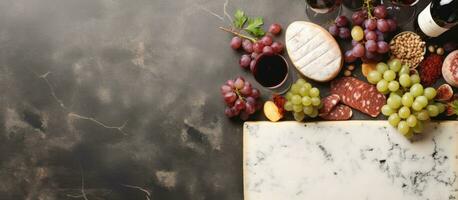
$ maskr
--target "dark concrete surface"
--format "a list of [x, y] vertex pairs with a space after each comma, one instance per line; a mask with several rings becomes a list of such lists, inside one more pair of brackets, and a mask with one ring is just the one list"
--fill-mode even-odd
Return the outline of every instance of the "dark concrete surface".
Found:
[[[230, 15], [237, 8], [241, 8], [253, 16], [265, 16], [266, 25], [276, 21], [286, 27], [290, 22], [305, 19], [304, 0], [281, 1], [243, 0], [229, 1], [217, 0], [0, 0], [0, 200], [41, 199], [45, 200], [78, 199], [94, 200], [99, 199], [152, 199], [243, 200], [242, 169], [242, 121], [227, 119], [223, 113], [224, 106], [219, 93], [219, 86], [228, 79], [241, 75], [247, 77], [255, 86], [259, 87], [247, 71], [243, 71], [237, 64], [238, 54], [228, 47], [230, 36], [216, 28], [229, 23], [223, 12], [225, 6]], [[251, 120], [266, 120], [259, 112]], [[357, 112], [354, 119], [369, 119]], [[267, 99], [271, 94], [263, 90], [263, 98]], [[319, 84], [325, 94], [327, 84]]]

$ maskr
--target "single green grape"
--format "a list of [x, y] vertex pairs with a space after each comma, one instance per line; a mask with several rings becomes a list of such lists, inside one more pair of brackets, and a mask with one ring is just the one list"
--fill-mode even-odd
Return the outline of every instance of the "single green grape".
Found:
[[296, 85], [297, 84], [301, 86], [303, 86], [306, 82], [307, 81], [301, 78], [300, 78], [296, 81]]
[[413, 95], [408, 92], [404, 94], [402, 98], [402, 105], [409, 107], [411, 107], [414, 101], [414, 99]]
[[296, 112], [302, 112], [303, 108], [302, 109], [302, 105], [298, 104], [299, 105], [293, 105], [293, 111]]
[[437, 93], [435, 89], [431, 87], [428, 87], [424, 89], [424, 96], [429, 100], [430, 100], [434, 99]]
[[405, 119], [407, 119], [410, 115], [411, 113], [409, 108], [405, 106], [401, 107], [398, 111], [398, 114], [400, 118]]
[[394, 113], [390, 115], [388, 119], [389, 124], [395, 127], [396, 127], [401, 120], [401, 119], [397, 113]]
[[300, 95], [294, 95], [292, 98], [291, 102], [295, 105], [298, 105], [302, 103], [302, 97], [301, 99]]
[[304, 87], [308, 90], [309, 90], [313, 87], [312, 86], [311, 84], [307, 82], [308, 83], [306, 83], [302, 86]]
[[284, 109], [287, 111], [292, 111], [293, 109], [293, 104], [289, 101], [287, 101], [284, 105]]
[[315, 106], [319, 106], [321, 102], [320, 99], [321, 98], [316, 97], [312, 97], [311, 100], [312, 105]]
[[304, 106], [308, 106], [312, 104], [312, 100], [309, 96], [306, 96], [302, 97], [302, 105]]
[[377, 82], [379, 82], [382, 78], [382, 74], [376, 70], [372, 70], [368, 75], [367, 78], [369, 82], [369, 83], [373, 84], [377, 84]]
[[427, 106], [428, 104], [428, 99], [424, 96], [417, 96], [414, 101], [420, 103], [420, 104], [422, 107], [423, 108]]
[[292, 85], [290, 91], [294, 94], [299, 94], [299, 91], [301, 86], [295, 83], [293, 84]]
[[400, 75], [407, 74], [407, 76], [410, 72], [410, 68], [406, 65], [403, 65], [398, 73]]
[[433, 105], [436, 105], [438, 107], [439, 113], [443, 113], [445, 110], [446, 109], [444, 104], [440, 103], [436, 103]]
[[388, 70], [383, 73], [383, 78], [387, 81], [389, 82], [390, 81], [394, 80], [396, 78], [396, 74], [395, 72], [391, 70]]
[[309, 117], [314, 118], [318, 116], [318, 113], [319, 115], [318, 109], [313, 109], [312, 113], [309, 115]]
[[416, 125], [412, 128], [415, 133], [419, 133], [423, 132], [424, 126], [422, 121], [417, 121]]
[[397, 109], [401, 107], [402, 103], [401, 97], [398, 95], [390, 95], [390, 96], [387, 100], [387, 105], [392, 109]]
[[406, 120], [407, 123], [409, 127], [414, 127], [417, 123], [417, 119], [414, 115], [410, 115]]
[[416, 116], [418, 120], [425, 121], [430, 119], [429, 114], [427, 110], [422, 110], [418, 112], [417, 112]]
[[401, 69], [401, 65], [402, 65], [400, 60], [398, 59], [393, 59], [388, 62], [388, 63], [390, 70], [395, 71], [393, 72], [397, 72]]
[[309, 94], [309, 90], [305, 87], [303, 85], [303, 83], [299, 90], [299, 94], [302, 96], [308, 96]]
[[387, 64], [382, 62], [379, 62], [376, 66], [376, 70], [380, 73], [382, 74], [389, 68]]
[[416, 83], [412, 85], [410, 89], [410, 93], [415, 97], [423, 95], [424, 90], [422, 85], [418, 83]]
[[303, 112], [308, 115], [312, 114], [312, 113], [314, 109], [312, 106], [304, 106], [303, 108]]
[[379, 81], [376, 86], [378, 91], [383, 93], [384, 92], [388, 91], [388, 81], [387, 81], [383, 79]]
[[291, 101], [293, 96], [295, 95], [293, 93], [289, 91], [290, 92], [287, 92], [285, 96], [288, 101]]
[[414, 135], [414, 133], [413, 128], [409, 128], [409, 131], [407, 132], [408, 133], [403, 136], [407, 138], [407, 139], [411, 139]]
[[419, 102], [415, 101], [411, 104], [413, 105], [411, 106], [414, 111], [419, 111], [423, 109], [422, 103], [421, 105]]
[[400, 85], [406, 88], [411, 86], [412, 83], [409, 75], [407, 74], [403, 74], [399, 76], [399, 79]]
[[313, 87], [315, 88], [311, 88], [309, 92], [310, 97], [319, 97], [320, 92], [317, 88]]
[[391, 108], [391, 107], [387, 105], [383, 105], [385, 106], [382, 106], [381, 110], [382, 114], [386, 116], [390, 116], [392, 114], [396, 112], [396, 110]]
[[395, 80], [391, 81], [390, 81], [388, 85], [388, 89], [393, 92], [399, 90], [399, 82]]
[[400, 133], [404, 135], [406, 135], [409, 131], [410, 127], [408, 125], [406, 121], [401, 121], [398, 123], [398, 127], [397, 128]]
[[437, 117], [435, 116], [439, 115], [439, 108], [437, 106], [433, 105], [428, 105], [426, 108], [427, 111], [429, 116], [432, 117]]
[[421, 80], [419, 75], [418, 74], [414, 74], [410, 76], [410, 77], [412, 84], [416, 84], [420, 83]]
[[304, 113], [302, 112], [294, 112], [293, 115], [295, 120], [298, 121], [302, 121], [305, 117]]

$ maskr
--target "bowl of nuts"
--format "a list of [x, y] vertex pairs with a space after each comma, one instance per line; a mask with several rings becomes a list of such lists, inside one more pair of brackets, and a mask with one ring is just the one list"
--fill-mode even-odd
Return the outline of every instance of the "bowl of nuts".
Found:
[[390, 43], [390, 48], [392, 57], [396, 57], [396, 58], [400, 59], [403, 64], [408, 64], [412, 68], [416, 68], [420, 63], [423, 59], [426, 52], [426, 47], [425, 43], [418, 34], [410, 31], [404, 31], [394, 36]]

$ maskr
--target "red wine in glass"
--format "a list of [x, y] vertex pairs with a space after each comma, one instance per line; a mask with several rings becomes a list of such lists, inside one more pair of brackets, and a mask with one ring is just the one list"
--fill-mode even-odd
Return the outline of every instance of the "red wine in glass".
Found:
[[341, 0], [306, 0], [306, 13], [309, 20], [323, 26], [328, 22], [335, 19], [336, 17], [340, 15], [341, 7]]
[[289, 89], [291, 83], [288, 64], [285, 59], [285, 58], [280, 55], [271, 55], [261, 54], [256, 60], [256, 64], [254, 69], [253, 74], [257, 82], [263, 86], [273, 91], [281, 94], [285, 92]]
[[340, 5], [340, 0], [306, 0], [311, 9], [317, 13], [323, 13], [321, 14], [329, 13], [337, 9]]

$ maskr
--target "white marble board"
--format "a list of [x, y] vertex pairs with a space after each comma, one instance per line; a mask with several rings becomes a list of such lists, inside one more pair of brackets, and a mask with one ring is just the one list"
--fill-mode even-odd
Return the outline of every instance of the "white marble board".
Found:
[[445, 200], [458, 199], [458, 186], [457, 182], [458, 162], [458, 121], [432, 122], [426, 129], [430, 137], [412, 143], [398, 133], [384, 121], [344, 121], [340, 122], [324, 122], [308, 123], [286, 122], [275, 123], [265, 122], [248, 122], [244, 124], [244, 153], [243, 157], [244, 185], [244, 200], [392, 200]]

